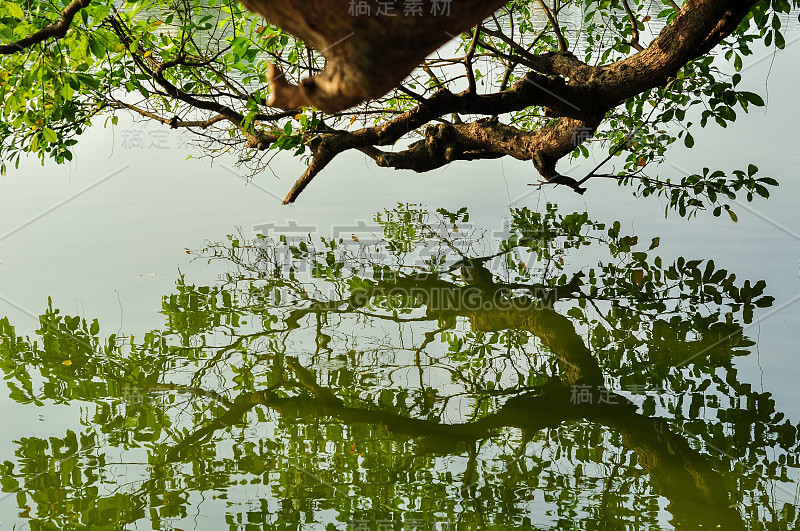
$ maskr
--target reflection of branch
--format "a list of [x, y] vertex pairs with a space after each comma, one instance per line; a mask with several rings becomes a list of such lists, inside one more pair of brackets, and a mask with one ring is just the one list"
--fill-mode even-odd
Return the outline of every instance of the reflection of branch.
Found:
[[497, 428], [514, 427], [527, 433], [560, 426], [566, 422], [583, 419], [601, 424], [621, 434], [625, 446], [637, 454], [639, 465], [650, 475], [655, 489], [670, 501], [668, 508], [679, 525], [722, 526], [726, 529], [744, 529], [738, 512], [729, 506], [729, 496], [722, 477], [711, 467], [706, 458], [693, 449], [684, 438], [673, 433], [664, 419], [643, 416], [622, 396], [606, 391], [607, 403], [600, 403], [598, 391], [593, 392], [594, 401], [577, 405], [571, 398], [570, 387], [560, 383], [550, 384], [540, 396], [521, 396], [509, 399], [499, 411], [472, 422], [456, 424], [446, 424], [409, 417], [371, 407], [348, 407], [328, 388], [319, 385], [308, 370], [292, 359], [292, 368], [313, 396], [282, 397], [268, 390], [243, 394], [228, 411], [206, 426], [189, 435], [168, 452], [167, 461], [175, 460], [192, 445], [210, 436], [214, 431], [240, 421], [249, 410], [258, 405], [263, 405], [278, 412], [286, 418], [317, 422], [323, 417], [332, 417], [347, 424], [380, 424], [396, 436], [419, 438], [418, 452], [453, 452], [463, 443], [470, 444], [490, 437]]
[[614, 481], [618, 478], [618, 474], [621, 468], [622, 455], [621, 454], [613, 465], [611, 472], [607, 477], [605, 483], [605, 487], [602, 494], [599, 510], [604, 517], [600, 519], [600, 523], [607, 521], [612, 521], [608, 514], [608, 494], [614, 492]]
[[579, 336], [570, 320], [551, 309], [543, 308], [528, 308], [525, 312], [515, 309], [492, 309], [492, 311], [484, 311], [462, 312], [470, 321], [473, 329], [484, 332], [511, 329], [525, 330], [537, 337], [558, 359], [564, 366], [564, 380], [570, 384], [578, 383], [595, 386], [603, 384], [603, 375], [597, 361], [586, 346], [581, 336]]
[[306, 368], [301, 365], [295, 357], [287, 356], [285, 359], [287, 367], [294, 371], [297, 376], [300, 383], [310, 391], [319, 399], [323, 401], [330, 407], [342, 407], [342, 402], [333, 392], [330, 388], [323, 387], [317, 384], [315, 376]]
[[245, 394], [238, 397], [230, 407], [222, 414], [214, 419], [206, 425], [190, 433], [166, 452], [165, 463], [178, 461], [189, 448], [210, 437], [218, 430], [227, 428], [241, 422], [245, 415], [256, 405], [267, 403], [275, 395], [270, 391], [262, 391]]
[[72, 22], [75, 15], [82, 9], [86, 7], [90, 4], [91, 0], [74, 0], [65, 7], [59, 20], [37, 31], [31, 35], [13, 43], [5, 45], [0, 45], [0, 55], [9, 55], [20, 51], [51, 38], [60, 39], [65, 36]]
[[142, 385], [140, 389], [145, 393], [156, 392], [167, 392], [171, 391], [188, 394], [194, 397], [209, 398], [228, 408], [233, 404], [223, 395], [213, 390], [207, 390], [197, 387], [193, 387], [171, 383], [147, 383]]
[[726, 529], [744, 529], [740, 514], [730, 504], [729, 494], [722, 476], [714, 470], [706, 458], [691, 447], [685, 438], [672, 432], [668, 423], [662, 419], [643, 416], [624, 398], [614, 393], [607, 393], [608, 403], [600, 403], [601, 393], [593, 392], [593, 402], [575, 406], [568, 388], [556, 388], [541, 396], [533, 397], [522, 396], [510, 399], [497, 415], [506, 416], [505, 421], [524, 430], [541, 429], [542, 424], [557, 425], [570, 420], [581, 418], [604, 425], [621, 434], [624, 446], [637, 453], [639, 465], [650, 475], [654, 488], [671, 502], [667, 508], [675, 517], [674, 524], [694, 527], [722, 527]]

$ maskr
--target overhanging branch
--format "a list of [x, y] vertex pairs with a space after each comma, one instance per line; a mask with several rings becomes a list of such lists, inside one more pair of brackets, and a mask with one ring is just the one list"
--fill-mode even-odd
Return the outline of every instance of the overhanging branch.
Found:
[[[351, 132], [341, 131], [323, 133], [312, 142], [313, 161], [284, 199], [284, 204], [291, 203], [318, 173], [338, 154], [351, 149], [363, 150], [381, 166], [408, 169], [420, 172], [429, 171], [454, 161], [510, 155], [521, 160], [533, 160], [537, 170], [547, 181], [565, 184], [582, 193], [575, 180], [557, 173], [555, 164], [593, 134], [607, 112], [627, 99], [664, 84], [688, 62], [708, 52], [733, 31], [757, 1], [753, 0], [687, 0], [682, 9], [647, 48], [628, 58], [603, 66], [587, 65], [567, 51], [533, 55], [523, 49], [526, 63], [537, 71], [529, 73], [507, 90], [485, 95], [476, 94], [468, 89], [458, 95], [443, 89], [416, 107], [383, 124]], [[424, 139], [397, 153], [384, 153], [375, 146], [391, 145], [408, 133], [451, 113], [495, 116], [524, 109], [533, 106], [545, 107], [545, 115], [556, 119], [535, 131], [523, 131], [491, 119], [463, 124], [444, 124], [428, 127]], [[497, 31], [484, 30], [488, 35], [497, 36]]]
[[60, 39], [65, 36], [76, 14], [82, 9], [86, 7], [90, 4], [91, 0], [74, 0], [65, 7], [59, 20], [37, 31], [31, 35], [13, 43], [4, 45], [0, 45], [0, 55], [8, 55], [20, 52], [34, 45], [45, 41], [49, 39]]

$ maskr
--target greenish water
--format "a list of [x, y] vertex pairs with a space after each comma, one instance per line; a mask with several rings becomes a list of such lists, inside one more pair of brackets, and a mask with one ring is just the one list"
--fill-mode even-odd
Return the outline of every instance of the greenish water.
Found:
[[235, 236], [200, 251], [205, 259], [222, 262], [229, 271], [211, 285], [195, 285], [182, 276], [160, 304], [165, 324], [138, 337], [101, 336], [100, 324], [48, 307], [34, 336], [22, 338], [6, 318], [0, 322], [0, 366], [14, 402], [51, 412], [80, 407], [80, 427], [15, 440], [15, 462], [5, 461], [0, 481], [32, 529], [218, 528], [243, 529], [512, 529], [536, 525], [586, 529], [683, 527], [790, 528], [796, 523], [795, 507], [774, 494], [776, 486], [789, 490], [796, 471], [797, 429], [770, 397], [740, 379], [733, 359], [750, 355], [755, 344], [743, 328], [774, 303], [763, 282], [741, 279], [711, 261], [659, 258], [658, 239], [647, 241], [579, 213], [564, 214], [551, 204], [538, 213], [523, 207], [508, 212], [506, 230], [487, 232], [471, 225], [468, 210], [431, 212], [414, 204], [377, 213], [370, 227], [338, 227], [330, 237], [305, 236], [295, 227], [265, 227], [267, 234], [251, 239]]

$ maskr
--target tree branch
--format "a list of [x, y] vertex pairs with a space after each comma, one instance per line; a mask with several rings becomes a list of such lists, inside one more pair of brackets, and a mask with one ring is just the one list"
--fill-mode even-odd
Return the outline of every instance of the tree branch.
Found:
[[[536, 103], [553, 108], [553, 115], [580, 115], [580, 106], [569, 101], [569, 88], [559, 79], [551, 79], [530, 72], [525, 78], [517, 82], [506, 91], [489, 95], [479, 95], [466, 91], [456, 94], [446, 90], [437, 91], [424, 105], [420, 105], [383, 124], [350, 132], [335, 131], [323, 134], [310, 146], [314, 155], [313, 162], [298, 180], [284, 199], [283, 204], [292, 203], [313, 178], [338, 154], [348, 150], [369, 146], [392, 145], [404, 135], [444, 115], [456, 112], [470, 114], [496, 115], [521, 109]], [[519, 130], [511, 127], [507, 135], [516, 135]], [[527, 153], [519, 158], [528, 159], [532, 152]]]
[[631, 24], [631, 31], [632, 35], [631, 40], [626, 43], [634, 48], [638, 51], [643, 52], [644, 48], [639, 42], [639, 33], [637, 25], [637, 21], [635, 16], [630, 7], [628, 0], [622, 0], [623, 5], [628, 17], [629, 21]]
[[[484, 27], [483, 33], [502, 40], [506, 44], [520, 57], [519, 62], [534, 70], [547, 74], [551, 74], [552, 72], [543, 68], [550, 65], [545, 59], [544, 61], [544, 56], [533, 54], [510, 38], [501, 31], [495, 30], [490, 30]], [[530, 44], [534, 45], [541, 38], [541, 34]]]
[[[325, 132], [312, 143], [313, 162], [284, 199], [284, 204], [293, 202], [310, 181], [339, 153], [352, 149], [366, 150], [379, 166], [409, 169], [419, 172], [429, 171], [456, 160], [469, 160], [509, 155], [522, 160], [532, 160], [539, 173], [549, 182], [567, 185], [580, 194], [583, 190], [578, 182], [557, 172], [556, 163], [592, 135], [608, 111], [629, 98], [666, 83], [688, 62], [706, 53], [734, 30], [757, 0], [687, 0], [683, 8], [647, 48], [628, 58], [603, 66], [589, 66], [567, 52], [532, 55], [522, 48], [525, 59], [536, 63], [536, 70], [549, 75], [530, 72], [508, 89], [488, 95], [478, 95], [468, 89], [456, 95], [443, 89], [418, 106], [383, 124], [350, 132]], [[557, 119], [534, 131], [523, 131], [494, 120], [483, 120], [462, 124], [442, 124], [426, 128], [424, 139], [397, 153], [385, 153], [373, 148], [383, 145], [392, 145], [404, 135], [450, 113], [486, 115], [495, 116], [524, 109], [531, 106], [545, 107], [545, 115]], [[477, 28], [472, 45], [478, 42]], [[486, 31], [494, 37], [498, 32]]]
[[164, 74], [167, 68], [179, 65], [184, 59], [180, 56], [170, 61], [160, 63], [152, 54], [145, 59], [141, 49], [133, 52], [130, 46], [132, 39], [130, 32], [121, 20], [113, 17], [110, 22], [115, 32], [129, 51], [139, 67], [151, 76], [156, 83], [161, 86], [169, 96], [199, 109], [215, 112], [231, 122], [246, 138], [249, 147], [259, 150], [265, 150], [280, 137], [279, 133], [244, 127], [244, 116], [227, 106], [215, 101], [201, 100], [190, 94], [183, 92], [167, 79]]
[[169, 118], [164, 117], [135, 105], [116, 100], [110, 104], [110, 108], [125, 109], [130, 110], [142, 116], [169, 126], [172, 128], [188, 128], [197, 127], [205, 129], [218, 122], [228, 120], [225, 116], [218, 114], [206, 120], [188, 121], [181, 120], [176, 116]]
[[75, 15], [82, 9], [86, 7], [90, 4], [91, 0], [74, 0], [65, 7], [59, 20], [37, 31], [31, 35], [13, 43], [5, 45], [0, 45], [0, 55], [9, 55], [20, 51], [51, 38], [60, 39], [65, 36], [72, 22]]
[[480, 35], [481, 31], [481, 24], [479, 24], [475, 27], [471, 43], [464, 59], [464, 63], [467, 70], [468, 78], [468, 92], [472, 93], [476, 93], [476, 83], [474, 71], [472, 64], [473, 59]]
[[539, 0], [540, 5], [547, 17], [555, 33], [557, 38], [560, 51], [564, 52], [568, 51], [568, 46], [566, 40], [563, 35], [561, 31], [556, 17], [544, 1], [545, 0]]

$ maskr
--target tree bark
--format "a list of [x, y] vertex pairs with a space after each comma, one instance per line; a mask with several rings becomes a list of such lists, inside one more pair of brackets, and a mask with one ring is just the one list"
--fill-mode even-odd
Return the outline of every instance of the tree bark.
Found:
[[302, 40], [323, 54], [328, 63], [320, 75], [305, 79], [297, 86], [287, 83], [281, 72], [275, 68], [270, 72], [271, 106], [285, 109], [311, 105], [327, 112], [336, 112], [382, 96], [401, 83], [430, 53], [475, 25], [505, 4], [507, 0], [458, 0], [451, 2], [440, 2], [440, 11], [427, 2], [418, 10], [408, 11], [400, 4], [388, 9], [373, 2], [363, 2], [370, 12], [358, 11], [357, 2], [341, 0], [240, 0], [244, 6]]
[[[313, 178], [338, 154], [351, 149], [361, 149], [382, 166], [423, 172], [438, 168], [453, 161], [510, 156], [522, 160], [532, 160], [536, 169], [546, 180], [569, 186], [579, 193], [583, 191], [572, 178], [559, 174], [555, 168], [557, 162], [593, 135], [608, 111], [637, 94], [665, 84], [688, 62], [707, 53], [734, 31], [757, 0], [687, 0], [679, 12], [646, 49], [625, 59], [603, 66], [588, 65], [567, 51], [528, 56], [525, 63], [531, 70], [525, 77], [505, 90], [481, 96], [469, 90], [456, 94], [443, 89], [415, 108], [385, 123], [351, 132], [333, 131], [322, 133], [312, 146], [313, 162], [284, 199], [284, 204], [293, 202]], [[405, 62], [398, 60], [397, 49], [387, 50], [389, 40], [372, 40], [349, 40], [327, 50], [330, 74], [312, 78], [321, 88], [324, 79], [331, 83], [317, 93], [323, 99], [308, 99], [303, 101], [328, 105], [331, 94], [338, 105], [373, 97], [400, 82], [413, 58], [415, 67], [424, 56], [420, 50], [409, 50]], [[468, 123], [439, 124], [427, 128], [423, 139], [398, 152], [388, 153], [374, 148], [393, 144], [404, 135], [450, 113], [495, 116], [524, 109], [531, 106], [542, 106], [552, 121], [534, 131], [522, 130], [493, 119], [482, 119]], [[310, 44], [328, 43], [332, 37], [313, 37]], [[288, 28], [301, 36], [309, 30], [295, 25]], [[357, 90], [343, 81], [348, 75], [359, 86]], [[284, 2], [263, 0], [262, 5], [279, 6]], [[464, 24], [476, 22], [472, 18], [465, 17], [458, 19]], [[504, 2], [486, 3], [493, 10]], [[378, 62], [376, 53], [389, 59]], [[310, 2], [319, 10], [321, 2]], [[257, 0], [242, 0], [249, 5]], [[344, 24], [341, 19], [331, 27]], [[309, 24], [306, 16], [301, 23]]]

